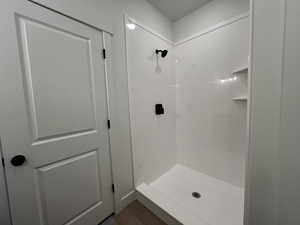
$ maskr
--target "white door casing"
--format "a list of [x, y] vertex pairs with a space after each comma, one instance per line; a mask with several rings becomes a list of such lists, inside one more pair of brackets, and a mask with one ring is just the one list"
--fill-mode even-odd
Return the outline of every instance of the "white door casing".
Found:
[[[0, 95], [1, 111], [0, 120], [1, 124], [0, 129], [6, 168], [7, 181], [13, 225], [58, 225], [62, 224], [77, 225], [95, 225], [113, 212], [113, 196], [111, 190], [112, 183], [107, 123], [108, 114], [107, 109], [104, 62], [101, 53], [103, 42], [102, 32], [24, 0], [5, 1], [5, 7], [1, 7], [1, 31], [2, 41], [0, 45], [1, 59], [0, 66], [1, 70]], [[24, 165], [17, 167], [11, 165], [10, 160], [17, 155], [23, 155], [27, 158]]]
[[[5, 176], [4, 169], [5, 168], [0, 165], [0, 224], [7, 225], [11, 225], [10, 220], [9, 209], [7, 195], [6, 182]], [[0, 142], [0, 157], [2, 157], [2, 153], [1, 144]]]

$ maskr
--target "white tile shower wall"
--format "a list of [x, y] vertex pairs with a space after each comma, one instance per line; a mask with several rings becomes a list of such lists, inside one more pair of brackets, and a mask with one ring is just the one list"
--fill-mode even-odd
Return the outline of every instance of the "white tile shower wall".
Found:
[[[175, 111], [176, 99], [175, 86], [176, 78], [173, 72], [172, 64], [173, 54], [173, 45], [167, 42], [138, 26], [133, 30], [127, 30], [128, 69], [129, 75], [129, 87], [132, 141], [135, 182], [136, 186], [144, 182], [148, 183], [157, 178], [169, 169], [176, 164], [176, 145], [175, 141], [176, 135], [176, 115]], [[155, 116], [155, 104], [163, 104], [165, 111], [164, 115]], [[155, 49], [166, 49], [170, 51], [165, 58], [155, 56]]]
[[249, 17], [197, 38], [175, 47], [176, 63], [177, 89], [176, 93], [177, 129], [177, 134], [176, 138], [178, 153], [178, 162], [201, 172], [225, 181], [237, 186], [243, 187], [244, 182], [246, 151], [246, 130], [247, 104], [242, 102], [237, 103], [231, 100], [238, 94], [241, 84], [241, 78], [232, 81], [222, 82], [225, 79], [232, 78], [232, 70], [247, 61], [249, 53]]

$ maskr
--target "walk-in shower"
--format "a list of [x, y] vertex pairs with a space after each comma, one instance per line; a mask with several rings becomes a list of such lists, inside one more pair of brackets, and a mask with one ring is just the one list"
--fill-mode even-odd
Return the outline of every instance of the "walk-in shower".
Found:
[[[243, 225], [245, 173], [247, 149], [248, 76], [249, 44], [249, 13], [245, 12], [188, 36], [177, 40], [170, 40], [128, 16], [124, 19], [126, 24], [135, 23], [135, 30], [126, 29], [129, 96], [135, 186], [140, 200], [170, 224], [205, 225]], [[190, 27], [194, 26], [189, 18], [185, 18], [180, 23]], [[157, 111], [162, 108], [164, 113], [153, 113], [153, 105]], [[157, 56], [161, 56], [159, 60], [159, 70], [157, 70]]]

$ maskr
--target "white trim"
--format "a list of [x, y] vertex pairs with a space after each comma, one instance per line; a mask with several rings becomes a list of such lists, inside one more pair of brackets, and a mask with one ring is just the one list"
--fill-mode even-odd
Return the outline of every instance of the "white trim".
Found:
[[[111, 45], [107, 44], [108, 41], [111, 41], [111, 39], [112, 38], [106, 37], [111, 35], [110, 33], [102, 32], [102, 46], [106, 51], [106, 58], [102, 60], [104, 60], [105, 83], [106, 89], [106, 95], [107, 115], [107, 119], [111, 121], [111, 109], [110, 105], [111, 101], [110, 94], [110, 83], [109, 78], [111, 74], [111, 62], [112, 64], [111, 58], [107, 57], [107, 52], [112, 50], [111, 49]], [[112, 184], [110, 185], [115, 185], [116, 187], [115, 177], [113, 171], [113, 160], [112, 155], [111, 138], [112, 134], [110, 129], [108, 129], [108, 143], [110, 162], [110, 168], [111, 180]], [[115, 213], [116, 211], [116, 207], [119, 203], [117, 197], [116, 199], [116, 194], [113, 194], [113, 209]]]
[[174, 46], [177, 46], [183, 44], [187, 42], [205, 35], [232, 24], [241, 20], [249, 17], [250, 16], [250, 12], [249, 11], [236, 16], [235, 16], [227, 20], [221, 22], [198, 33], [191, 35], [191, 36], [179, 41], [175, 42], [164, 36], [160, 34], [156, 31], [150, 28], [142, 23], [131, 17], [126, 14], [124, 14], [124, 23], [130, 22], [133, 23], [145, 31], [150, 33], [163, 40]]
[[[11, 224], [10, 206], [8, 198], [8, 194], [6, 178], [6, 172], [3, 166], [2, 167], [2, 163], [0, 160], [0, 224], [12, 225]], [[0, 159], [3, 157], [1, 140], [0, 138]]]
[[116, 205], [115, 213], [118, 213], [125, 208], [132, 202], [136, 200], [136, 192], [137, 191], [133, 190], [123, 196], [121, 199], [121, 200], [117, 206]]
[[[112, 120], [112, 114], [114, 113], [112, 105], [113, 105], [113, 95], [112, 97], [113, 82], [111, 81], [111, 77], [112, 55], [112, 34], [104, 32], [102, 32], [103, 42], [103, 46], [106, 50], [106, 59], [104, 60], [105, 70], [105, 77], [106, 91], [107, 103], [108, 119]], [[113, 160], [111, 142], [111, 138], [114, 134], [113, 131], [114, 127], [111, 127], [108, 132], [109, 134], [109, 146], [111, 162], [111, 168], [112, 182], [115, 186], [114, 203], [114, 212], [117, 213], [121, 211], [123, 209], [129, 204], [136, 199], [135, 192], [135, 188], [133, 184], [133, 190], [121, 197], [120, 197], [122, 193], [119, 192], [118, 184], [119, 184], [114, 175]]]
[[135, 194], [135, 190], [132, 191], [122, 197], [121, 200], [123, 201], [130, 198]]
[[253, 45], [254, 39], [253, 41], [254, 20], [253, 22], [254, 16], [254, 0], [250, 0], [250, 11], [249, 15], [250, 19], [250, 32], [249, 49], [250, 51], [248, 63], [249, 67], [248, 68], [248, 91], [247, 112], [247, 154], [245, 162], [246, 163], [245, 170], [245, 177], [244, 181], [245, 185], [244, 194], [244, 219], [243, 224], [246, 225], [250, 225], [249, 222], [250, 211], [249, 213], [250, 206], [250, 173], [251, 167], [250, 158], [251, 158], [249, 149], [250, 145], [250, 140], [251, 122], [252, 116], [251, 118], [252, 98], [252, 80], [253, 62], [252, 58], [253, 52]]
[[102, 31], [107, 33], [113, 35], [113, 30], [112, 26], [104, 24], [91, 24], [91, 22], [84, 19], [79, 19], [78, 16], [74, 15], [71, 15], [74, 13], [68, 13], [61, 11], [57, 10], [56, 7], [53, 7], [49, 6], [46, 4], [41, 3], [36, 0], [28, 0], [29, 2], [47, 10], [51, 11], [55, 13], [70, 19], [82, 24], [86, 25], [100, 31]]
[[124, 29], [125, 36], [124, 34], [125, 48], [125, 62], [127, 78], [127, 86], [128, 100], [129, 108], [128, 106], [129, 114], [129, 122], [130, 146], [131, 156], [132, 172], [133, 190], [126, 194], [122, 197], [120, 203], [116, 209], [116, 213], [118, 213], [119, 212], [133, 201], [136, 200], [136, 185], [135, 178], [136, 172], [135, 168], [136, 168], [135, 164], [134, 155], [133, 137], [132, 132], [133, 134], [132, 119], [132, 104], [130, 96], [130, 74], [129, 69], [128, 42], [128, 29], [126, 28], [126, 24], [129, 20], [130, 22], [128, 15], [124, 14], [124, 19], [123, 23]]
[[135, 190], [136, 186], [135, 178], [136, 176], [136, 172], [135, 168], [136, 168], [134, 157], [133, 134], [132, 119], [133, 121], [132, 111], [132, 109], [131, 111], [133, 105], [130, 98], [131, 94], [130, 89], [131, 91], [130, 80], [130, 74], [128, 50], [128, 29], [126, 28], [126, 24], [129, 20], [129, 19], [128, 15], [124, 14], [124, 28], [125, 36], [124, 34], [125, 42], [125, 62], [127, 78], [127, 86], [128, 100], [129, 108], [128, 106], [129, 112], [129, 127], [130, 141], [131, 157], [132, 169], [133, 187]]
[[[102, 45], [104, 50], [105, 48], [106, 54], [106, 59], [105, 57], [104, 62], [105, 80], [106, 92], [107, 110], [108, 118], [106, 119], [110, 120], [111, 114], [110, 100], [109, 87], [109, 73], [111, 72], [109, 67], [110, 65], [111, 64], [106, 61], [111, 59], [108, 59], [107, 54], [108, 50], [112, 50], [111, 49], [107, 49], [107, 46], [106, 41], [107, 43], [106, 36], [106, 35], [103, 31], [102, 33]], [[109, 33], [106, 34], [110, 35]]]
[[133, 23], [145, 31], [150, 33], [163, 40], [169, 43], [170, 44], [174, 45], [174, 42], [171, 40], [162, 35], [150, 28], [141, 23], [127, 15], [126, 13], [124, 17], [125, 19], [124, 21], [126, 26], [126, 22], [130, 22]]
[[236, 16], [224, 21], [217, 24], [209, 28], [204, 30], [199, 33], [193, 35], [180, 41], [174, 43], [175, 46], [177, 46], [185, 43], [192, 40], [200, 37], [207, 34], [215, 31], [221, 28], [225, 27], [243, 19], [248, 18], [250, 14], [251, 13], [247, 12], [240, 15]]
[[183, 225], [179, 221], [163, 209], [154, 202], [154, 201], [138, 191], [137, 190], [136, 195], [137, 200], [141, 203], [154, 214], [158, 217], [164, 222], [169, 225]]

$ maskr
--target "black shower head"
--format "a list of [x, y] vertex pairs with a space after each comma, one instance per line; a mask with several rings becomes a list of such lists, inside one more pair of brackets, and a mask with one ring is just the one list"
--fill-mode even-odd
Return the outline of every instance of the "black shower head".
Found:
[[156, 50], [156, 52], [157, 56], [160, 52], [161, 54], [161, 55], [164, 59], [167, 55], [168, 53], [168, 50]]
[[163, 50], [161, 54], [161, 55], [163, 58], [167, 56], [168, 52], [168, 50]]

